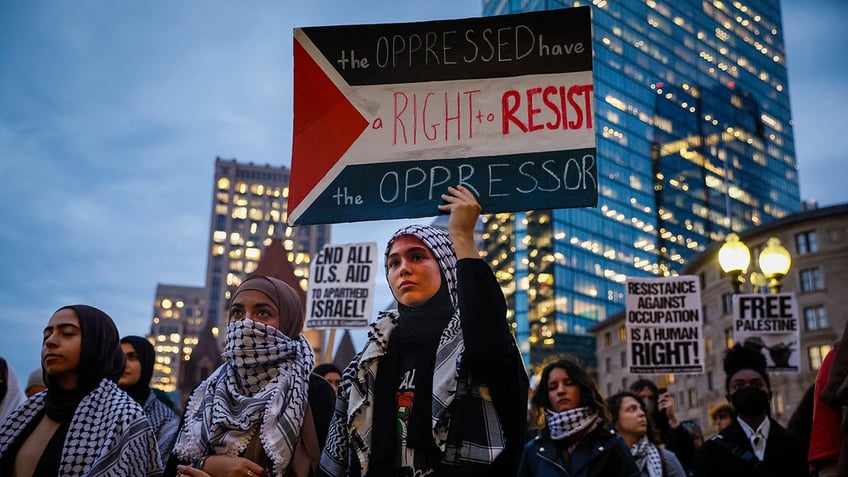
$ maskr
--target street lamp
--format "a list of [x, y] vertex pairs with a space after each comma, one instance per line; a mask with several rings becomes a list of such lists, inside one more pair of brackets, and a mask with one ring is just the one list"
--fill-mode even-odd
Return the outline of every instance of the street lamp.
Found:
[[729, 233], [725, 242], [721, 247], [718, 253], [718, 258], [721, 269], [733, 279], [734, 292], [738, 294], [741, 290], [741, 275], [746, 272], [751, 260], [751, 256], [749, 248], [742, 242], [736, 233]]
[[789, 271], [791, 264], [791, 258], [787, 249], [783, 247], [779, 239], [775, 237], [768, 238], [766, 247], [759, 254], [758, 261], [760, 268], [765, 276], [769, 281], [769, 288], [772, 293], [779, 293], [781, 285], [780, 281]]
[[[751, 272], [751, 281], [757, 287], [765, 285], [763, 277], [768, 281], [768, 285], [772, 293], [779, 293], [781, 285], [780, 281], [788, 272], [791, 265], [791, 258], [787, 249], [781, 245], [780, 239], [772, 236], [758, 256], [758, 262], [762, 275], [757, 272]], [[742, 274], [746, 273], [751, 260], [750, 250], [740, 239], [738, 235], [730, 232], [718, 253], [718, 259], [722, 270], [733, 278], [734, 293], [741, 292]]]

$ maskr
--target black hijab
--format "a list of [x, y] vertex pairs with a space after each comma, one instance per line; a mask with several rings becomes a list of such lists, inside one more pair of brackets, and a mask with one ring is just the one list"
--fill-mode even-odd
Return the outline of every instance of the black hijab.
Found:
[[[416, 374], [422, 378], [417, 380], [414, 400], [408, 423], [407, 444], [422, 456], [428, 467], [435, 468], [440, 461], [440, 453], [431, 436], [432, 379], [438, 345], [442, 333], [455, 312], [455, 307], [448, 280], [445, 274], [446, 265], [442, 256], [448, 254], [453, 256], [451, 264], [455, 264], [455, 253], [452, 248], [443, 250], [423, 233], [410, 235], [420, 240], [434, 255], [439, 262], [441, 285], [437, 293], [420, 307], [414, 308], [397, 303], [398, 325], [390, 337], [385, 354], [381, 359], [375, 383], [372, 449], [369, 475], [394, 475], [394, 457], [398, 445], [395, 427], [397, 409], [396, 394], [401, 377], [401, 361], [415, 362]], [[401, 234], [395, 234], [387, 248], [387, 255], [394, 241]]]
[[[68, 390], [60, 388], [55, 378], [45, 371], [44, 375], [47, 388], [45, 399], [45, 414], [60, 424], [48, 443], [36, 467], [34, 475], [57, 475], [59, 468], [63, 446], [73, 415], [82, 399], [97, 387], [104, 378], [117, 382], [125, 369], [125, 358], [120, 344], [118, 331], [111, 317], [104, 312], [94, 307], [86, 305], [72, 305], [59, 308], [56, 312], [65, 309], [72, 309], [79, 319], [81, 334], [81, 345], [77, 384], [76, 388]], [[22, 436], [28, 436], [41, 419], [34, 419]], [[23, 441], [19, 440], [18, 447]]]
[[139, 336], [126, 336], [120, 340], [121, 344], [127, 343], [133, 347], [141, 366], [140, 377], [136, 383], [128, 386], [122, 386], [121, 388], [143, 407], [146, 402], [151, 391], [150, 386], [150, 382], [152, 378], [155, 356], [155, 352], [153, 347], [147, 339]]

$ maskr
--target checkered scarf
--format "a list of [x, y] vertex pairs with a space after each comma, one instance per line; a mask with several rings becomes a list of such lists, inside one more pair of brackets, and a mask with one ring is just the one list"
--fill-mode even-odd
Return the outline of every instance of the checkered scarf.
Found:
[[546, 425], [552, 439], [557, 440], [565, 439], [582, 431], [595, 423], [599, 418], [599, 413], [590, 411], [587, 407], [580, 407], [560, 412], [555, 412], [545, 408], [545, 413]]
[[[156, 439], [141, 407], [112, 381], [104, 378], [97, 387], [81, 400], [71, 419], [62, 450], [58, 474], [65, 477], [103, 475], [132, 477], [160, 475], [162, 471]], [[33, 420], [43, 415], [46, 393], [42, 392], [30, 398], [0, 426], [0, 456], [4, 456], [7, 451], [21, 439], [27, 439], [23, 432]]]
[[167, 462], [174, 444], [175, 439], [179, 430], [180, 418], [169, 406], [156, 397], [155, 393], [151, 392], [148, 396], [143, 408], [146, 415], [157, 438], [161, 458], [163, 463]]
[[224, 356], [227, 361], [197, 387], [188, 401], [185, 422], [178, 437], [173, 452], [183, 460], [192, 460], [207, 455], [239, 455], [246, 447], [258, 428], [263, 448], [271, 460], [274, 468], [266, 470], [273, 475], [282, 475], [290, 464], [303, 422], [308, 399], [308, 380], [315, 361], [311, 345], [301, 333], [293, 340], [277, 329], [249, 319], [241, 319], [228, 324]]
[[647, 436], [644, 436], [632, 446], [630, 450], [636, 461], [637, 466], [640, 470], [646, 468], [650, 477], [663, 477], [663, 465], [659, 449], [649, 441]]
[[[379, 313], [376, 321], [371, 323], [366, 345], [346, 369], [337, 397], [335, 411], [320, 465], [326, 474], [338, 476], [347, 474], [350, 449], [356, 452], [361, 469], [361, 475], [367, 475], [371, 450], [374, 392], [380, 358], [385, 355], [391, 333], [397, 325], [398, 313], [393, 310]], [[428, 226], [414, 225], [400, 229], [393, 235], [386, 248], [387, 255], [393, 242], [400, 236], [414, 236], [423, 242], [433, 253], [447, 282], [451, 300], [456, 310], [441, 335], [437, 349], [434, 369], [431, 419], [434, 442], [441, 450], [445, 450], [450, 419], [446, 411], [456, 396], [458, 373], [462, 353], [464, 349], [457, 302], [456, 255], [449, 237], [443, 230]]]

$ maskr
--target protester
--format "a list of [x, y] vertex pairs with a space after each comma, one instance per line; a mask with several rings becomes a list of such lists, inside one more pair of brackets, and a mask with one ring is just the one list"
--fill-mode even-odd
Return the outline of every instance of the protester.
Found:
[[669, 450], [657, 446], [658, 442], [651, 420], [647, 417], [647, 409], [641, 397], [630, 391], [624, 391], [609, 397], [607, 401], [607, 408], [612, 418], [612, 423], [614, 428], [624, 440], [631, 452], [643, 477], [685, 477], [686, 473], [676, 456]]
[[694, 467], [695, 447], [692, 437], [686, 429], [681, 426], [675, 412], [673, 396], [666, 389], [660, 390], [650, 379], [639, 379], [630, 386], [630, 390], [640, 396], [645, 403], [648, 410], [648, 415], [657, 430], [659, 442], [669, 450], [673, 452], [688, 473]]
[[842, 446], [842, 438], [841, 430], [842, 414], [840, 410], [824, 402], [820, 399], [825, 386], [828, 384], [834, 358], [839, 344], [827, 353], [818, 371], [814, 385], [813, 413], [811, 433], [808, 456], [808, 462], [818, 477], [835, 477], [837, 473], [837, 466]]
[[808, 387], [794, 411], [791, 415], [786, 427], [787, 429], [803, 438], [805, 442], [810, 442], [815, 394], [815, 382]]
[[14, 370], [7, 362], [4, 358], [0, 357], [0, 423], [21, 404], [25, 401], [26, 397], [21, 389], [19, 380]]
[[716, 429], [716, 433], [720, 433], [725, 428], [731, 424], [736, 419], [736, 411], [730, 403], [724, 402], [712, 408], [710, 412], [710, 419]]
[[44, 383], [43, 373], [43, 369], [40, 367], [31, 372], [28, 379], [26, 387], [25, 392], [26, 397], [28, 398], [48, 388]]
[[41, 358], [47, 390], [31, 397], [0, 426], [0, 476], [89, 476], [100, 475], [136, 477], [161, 474], [161, 464], [155, 437], [142, 408], [117, 386], [117, 381], [124, 371], [124, 356], [119, 343], [119, 334], [112, 319], [103, 311], [87, 305], [64, 306], [55, 312], [44, 329]]
[[382, 311], [371, 325], [368, 342], [343, 373], [328, 441], [321, 460], [321, 471], [326, 475], [471, 475], [514, 476], [525, 425], [527, 378], [518, 348], [506, 318], [506, 304], [499, 285], [488, 265], [480, 257], [473, 237], [481, 208], [471, 191], [461, 186], [448, 189], [438, 210], [449, 213], [448, 233], [433, 227], [413, 225], [396, 231], [386, 249], [386, 277], [398, 305], [396, 310]]
[[325, 378], [333, 388], [336, 393], [341, 382], [342, 374], [341, 370], [332, 363], [324, 363], [315, 367], [313, 373]]
[[193, 390], [188, 400], [182, 425], [165, 471], [165, 475], [207, 476], [309, 476], [314, 472], [326, 434], [333, 404], [332, 387], [318, 376], [311, 380], [314, 361], [313, 348], [302, 333], [304, 322], [304, 304], [296, 291], [277, 278], [254, 274], [243, 281], [232, 297], [226, 334], [225, 362]]
[[121, 339], [121, 346], [126, 358], [126, 364], [125, 371], [119, 380], [118, 385], [142, 406], [156, 436], [160, 454], [163, 464], [167, 462], [180, 425], [180, 418], [169, 405], [158, 399], [155, 393], [151, 392], [150, 384], [154, 368], [155, 352], [153, 347], [147, 339], [137, 336], [127, 336]]
[[837, 475], [841, 477], [848, 476], [848, 323], [846, 323], [841, 339], [832, 352], [832, 356], [827, 381], [823, 385], [819, 400], [837, 411], [837, 415], [841, 417], [841, 435], [838, 443], [841, 447], [837, 464]]
[[692, 438], [694, 447], [696, 451], [700, 448], [704, 441], [703, 433], [700, 425], [694, 420], [684, 420], [679, 424], [687, 430]]
[[736, 409], [737, 418], [719, 434], [705, 442], [696, 455], [695, 476], [714, 476], [729, 477], [759, 475], [771, 475], [787, 477], [800, 477], [808, 475], [807, 456], [807, 443], [800, 437], [784, 428], [770, 416], [771, 387], [766, 368], [766, 359], [758, 345], [747, 342], [743, 344], [738, 343], [726, 352], [723, 365], [726, 376], [726, 396]]
[[540, 434], [525, 445], [521, 459], [518, 473], [518, 477], [546, 477], [551, 476], [574, 477], [640, 476], [639, 470], [625, 442], [609, 425], [609, 413], [596, 383], [578, 363], [570, 359], [565, 358], [548, 364], [542, 371], [540, 381], [531, 401], [536, 414], [536, 422], [541, 423]]

